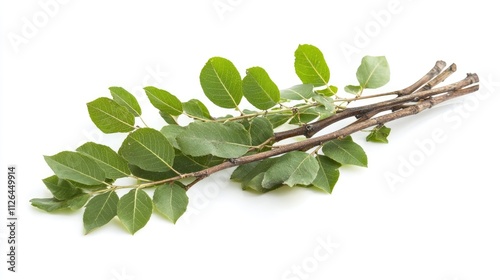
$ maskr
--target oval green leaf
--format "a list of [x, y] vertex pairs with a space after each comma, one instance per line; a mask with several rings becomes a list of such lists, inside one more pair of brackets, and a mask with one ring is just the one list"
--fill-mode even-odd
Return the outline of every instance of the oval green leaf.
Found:
[[76, 152], [64, 151], [52, 156], [44, 156], [45, 160], [49, 166], [59, 178], [74, 181], [86, 185], [98, 185], [104, 183], [105, 179], [105, 174], [95, 161], [87, 157]]
[[361, 64], [358, 69], [356, 75], [359, 83], [362, 88], [370, 88], [372, 89], [380, 87], [384, 85], [389, 81], [390, 77], [390, 71], [388, 62], [384, 56], [365, 56], [362, 60]]
[[329, 81], [330, 77], [330, 71], [322, 53], [317, 47], [310, 45], [304, 44], [306, 45], [300, 45], [295, 52], [295, 61], [294, 65], [296, 74], [304, 84], [312, 84], [317, 87], [327, 85]]
[[200, 83], [203, 90], [208, 99], [218, 106], [224, 108], [237, 108], [237, 107], [241, 100], [243, 95], [242, 90], [242, 82], [240, 74], [232, 62], [222, 57], [214, 57], [209, 59], [203, 68], [200, 74]]
[[130, 172], [127, 161], [108, 146], [103, 145], [91, 142], [87, 142], [75, 150], [89, 157], [94, 160], [105, 173], [106, 178], [112, 179], [116, 179], [126, 177], [130, 175]]
[[134, 130], [135, 119], [134, 115], [125, 108], [114, 101], [106, 97], [102, 97], [88, 103], [87, 104], [88, 111], [91, 119], [94, 123], [101, 131], [105, 133], [128, 132]]
[[185, 190], [179, 183], [169, 184], [170, 185], [165, 184], [157, 187], [154, 193], [153, 200], [154, 205], [159, 212], [170, 220], [175, 224], [179, 217], [186, 211], [189, 200]]
[[158, 109], [162, 112], [166, 113], [173, 116], [177, 116], [183, 113], [183, 109], [181, 101], [178, 98], [167, 91], [152, 86], [144, 87], [146, 94], [152, 105]]
[[211, 120], [212, 118], [207, 107], [199, 100], [197, 99], [192, 99], [182, 104], [183, 108], [185, 114], [192, 118], [197, 119], [207, 120]]
[[274, 136], [274, 133], [273, 126], [269, 120], [264, 117], [258, 117], [253, 119], [252, 119], [249, 124], [248, 130], [250, 134], [251, 138], [251, 142], [252, 146], [258, 146], [260, 145]]
[[224, 158], [235, 158], [244, 155], [249, 149], [251, 145], [251, 140], [249, 132], [245, 130], [244, 126], [238, 123], [227, 123], [223, 124], [219, 123], [209, 123], [195, 122], [188, 125], [185, 130], [177, 136], [177, 142], [183, 153], [187, 155], [196, 156], [212, 155]]
[[119, 199], [118, 195], [113, 191], [97, 195], [90, 200], [86, 205], [83, 217], [85, 232], [88, 233], [93, 230], [106, 224], [117, 214], [117, 206]]
[[131, 233], [133, 234], [146, 225], [152, 215], [153, 205], [152, 201], [148, 194], [144, 190], [140, 189], [133, 189], [119, 199], [117, 207], [117, 215], [122, 223], [127, 229]]
[[357, 144], [353, 141], [351, 136], [344, 137], [346, 138], [332, 140], [328, 142], [324, 145], [322, 149], [324, 154], [330, 158], [342, 164], [351, 165], [355, 165], [365, 167], [367, 167], [367, 156], [362, 147]]
[[257, 108], [262, 110], [266, 110], [274, 106], [279, 102], [280, 98], [280, 93], [279, 89], [276, 84], [272, 81], [268, 74], [263, 68], [259, 67], [254, 67], [247, 69], [245, 77], [242, 82], [242, 86], [243, 94], [250, 103]]
[[275, 186], [277, 184], [285, 184], [291, 187], [298, 185], [308, 185], [313, 182], [319, 169], [318, 163], [311, 154], [299, 151], [292, 151], [282, 156], [278, 157], [276, 162], [265, 172], [261, 187], [267, 188]]
[[140, 128], [128, 135], [128, 136], [123, 142], [118, 152], [122, 157], [130, 163], [148, 171], [161, 172], [170, 170], [173, 164], [175, 152], [172, 146], [165, 136], [160, 132], [151, 128]]
[[328, 193], [331, 193], [334, 187], [338, 180], [340, 174], [339, 170], [340, 164], [326, 156], [320, 155], [316, 155], [316, 159], [319, 165], [319, 170], [316, 177], [312, 183], [312, 187], [313, 186]]
[[306, 100], [310, 99], [313, 95], [314, 91], [314, 85], [310, 84], [300, 84], [287, 89], [281, 90], [280, 94], [281, 98], [292, 100]]
[[136, 98], [129, 92], [123, 88], [121, 87], [110, 87], [109, 89], [114, 101], [125, 108], [136, 117], [139, 117], [142, 113], [141, 108]]

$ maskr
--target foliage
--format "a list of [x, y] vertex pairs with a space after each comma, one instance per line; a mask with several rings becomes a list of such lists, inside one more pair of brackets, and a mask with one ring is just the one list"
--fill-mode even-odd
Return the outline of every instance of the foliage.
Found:
[[[105, 225], [116, 217], [132, 235], [146, 225], [154, 210], [174, 223], [186, 212], [189, 199], [186, 191], [223, 164], [235, 168], [230, 179], [240, 183], [244, 190], [263, 193], [283, 187], [308, 187], [331, 193], [339, 177], [339, 168], [345, 165], [368, 166], [367, 157], [364, 151], [350, 136], [330, 140], [308, 149], [298, 149], [262, 158], [258, 155], [277, 149], [275, 134], [277, 128], [283, 130], [305, 127], [310, 123], [330, 117], [343, 110], [352, 101], [337, 95], [338, 88], [330, 83], [330, 70], [322, 53], [317, 47], [310, 45], [300, 45], [295, 52], [295, 72], [302, 83], [280, 90], [263, 67], [254, 67], [247, 69], [243, 78], [234, 64], [226, 58], [214, 57], [207, 61], [200, 74], [200, 84], [206, 98], [218, 107], [234, 110], [235, 114], [216, 117], [211, 115], [203, 101], [196, 99], [182, 101], [170, 92], [150, 86], [143, 88], [149, 100], [166, 122], [164, 127], [158, 129], [147, 126], [141, 118], [142, 110], [136, 98], [122, 87], [109, 87], [112, 98], [101, 97], [87, 103], [90, 118], [103, 133], [122, 133], [124, 137], [121, 147], [116, 151], [105, 145], [89, 142], [72, 151], [64, 151], [51, 156], [45, 156], [45, 160], [54, 173], [42, 181], [54, 197], [31, 200], [33, 206], [49, 212], [63, 209], [76, 210], [84, 206], [83, 221], [86, 234]], [[356, 75], [359, 85], [345, 86], [345, 91], [360, 96], [364, 89], [379, 88], [389, 81], [389, 67], [385, 57], [363, 57]], [[376, 126], [366, 140], [385, 143], [390, 130], [384, 126]], [[184, 126], [178, 125], [178, 119], [182, 114], [192, 121]], [[243, 109], [239, 106], [244, 98], [255, 108]], [[134, 183], [129, 185], [120, 184], [122, 178], [132, 179]]]

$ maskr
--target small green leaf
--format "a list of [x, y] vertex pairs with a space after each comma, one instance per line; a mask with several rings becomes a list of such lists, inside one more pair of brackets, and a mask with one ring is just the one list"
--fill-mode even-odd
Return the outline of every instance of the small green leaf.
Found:
[[114, 101], [125, 108], [136, 117], [139, 117], [141, 114], [141, 108], [136, 98], [129, 92], [123, 88], [121, 87], [110, 87], [109, 89], [113, 98]]
[[184, 188], [178, 183], [169, 185], [165, 184], [157, 187], [154, 193], [153, 202], [156, 208], [159, 212], [170, 220], [175, 224], [179, 217], [186, 211], [189, 199]]
[[64, 201], [59, 200], [54, 198], [34, 198], [30, 200], [30, 203], [35, 207], [44, 211], [49, 212], [54, 212], [54, 211], [67, 208], [67, 203]]
[[181, 101], [178, 98], [167, 91], [152, 86], [144, 87], [146, 94], [152, 105], [158, 109], [162, 112], [166, 113], [173, 116], [177, 116], [183, 113], [183, 109]]
[[362, 60], [361, 64], [358, 69], [356, 75], [359, 83], [362, 88], [372, 88], [372, 89], [380, 87], [384, 85], [389, 81], [390, 77], [390, 71], [388, 62], [384, 56], [365, 56]]
[[207, 120], [212, 120], [212, 118], [207, 108], [200, 100], [196, 99], [192, 99], [182, 104], [184, 112], [190, 117]]
[[108, 223], [112, 218], [116, 216], [117, 212], [117, 206], [119, 198], [115, 191], [111, 191], [106, 193], [105, 193], [94, 196], [87, 204], [84, 212], [83, 219], [85, 231], [87, 233]]
[[216, 105], [223, 108], [237, 108], [243, 96], [242, 89], [242, 82], [240, 74], [232, 62], [222, 57], [214, 57], [209, 59], [203, 68], [200, 74], [200, 80], [201, 86], [205, 94], [208, 98], [211, 101]]
[[120, 105], [114, 101], [106, 97], [102, 97], [88, 103], [87, 104], [88, 111], [91, 119], [94, 123], [101, 131], [105, 133], [128, 132], [134, 130], [135, 119], [133, 114], [129, 112], [126, 108]]
[[133, 234], [146, 225], [152, 215], [153, 205], [152, 201], [148, 194], [144, 190], [140, 189], [133, 189], [119, 199], [118, 206], [117, 215], [122, 223], [126, 227], [129, 232]]
[[279, 183], [285, 184], [291, 187], [298, 185], [308, 185], [313, 182], [319, 169], [318, 163], [312, 155], [301, 151], [292, 151], [282, 156], [278, 157], [276, 162], [265, 172], [261, 187], [267, 188], [275, 185]]
[[295, 52], [295, 61], [294, 65], [296, 74], [304, 84], [312, 84], [317, 87], [327, 85], [329, 81], [330, 77], [330, 72], [327, 64], [321, 51], [317, 47], [310, 45], [300, 45]]
[[370, 142], [381, 143], [388, 143], [388, 139], [386, 138], [390, 135], [391, 129], [383, 125], [374, 128], [366, 138], [366, 141]]
[[365, 167], [367, 167], [367, 157], [362, 147], [357, 144], [353, 141], [351, 136], [344, 137], [346, 138], [332, 140], [326, 143], [323, 147], [323, 153], [330, 158], [342, 164], [351, 165], [355, 165]]
[[193, 122], [187, 126], [184, 132], [180, 133], [177, 137], [177, 141], [183, 153], [187, 155], [195, 156], [213, 155], [224, 158], [234, 158], [242, 156], [248, 151], [251, 144], [251, 140], [249, 132], [241, 124], [229, 122], [224, 124], [220, 123], [211, 123]]
[[290, 100], [306, 100], [311, 98], [314, 92], [314, 85], [310, 84], [300, 84], [287, 89], [281, 90], [280, 93], [281, 98], [282, 98]]
[[348, 93], [356, 95], [360, 95], [362, 93], [363, 89], [361, 86], [349, 85], [347, 86], [345, 86], [344, 91]]
[[263, 68], [259, 67], [254, 67], [247, 69], [246, 74], [242, 82], [242, 86], [243, 94], [250, 103], [257, 108], [262, 110], [266, 110], [274, 106], [279, 102], [280, 98], [280, 93], [279, 89], [276, 84], [272, 81], [268, 74]]
[[130, 172], [127, 162], [113, 150], [107, 146], [91, 142], [87, 142], [81, 146], [76, 149], [76, 151], [87, 156], [95, 161], [99, 166], [105, 173], [106, 178], [112, 179], [116, 179], [129, 176]]
[[270, 121], [267, 119], [263, 117], [258, 117], [253, 119], [252, 119], [249, 124], [248, 130], [250, 134], [252, 142], [252, 146], [257, 146], [263, 143], [268, 140], [272, 137], [274, 136], [274, 132], [273, 127]]
[[77, 195], [82, 193], [81, 189], [75, 187], [69, 182], [65, 180], [58, 178], [55, 174], [42, 180], [43, 182], [55, 198], [59, 200], [66, 200], [71, 198]]
[[339, 89], [335, 86], [329, 85], [327, 88], [315, 91], [319, 94], [326, 96], [332, 96], [336, 94], [338, 90]]
[[161, 111], [159, 113], [161, 117], [165, 120], [166, 123], [171, 124], [177, 125], [178, 124], [177, 119], [177, 117], [175, 117], [165, 112]]
[[322, 95], [315, 95], [311, 98], [313, 98], [313, 100], [320, 104], [324, 106], [326, 110], [333, 112], [335, 111], [335, 108], [334, 101], [331, 97], [327, 97]]
[[326, 156], [320, 155], [316, 155], [316, 159], [319, 165], [319, 170], [316, 177], [312, 183], [313, 186], [328, 193], [331, 193], [334, 187], [338, 180], [340, 174], [339, 170], [340, 164]]
[[151, 128], [140, 128], [128, 135], [128, 136], [123, 142], [118, 152], [121, 156], [131, 164], [136, 165], [141, 168], [149, 171], [162, 172], [170, 170], [173, 164], [175, 152], [172, 146], [166, 137], [160, 132]]
[[44, 156], [45, 160], [49, 166], [59, 178], [73, 181], [87, 185], [99, 185], [105, 181], [105, 174], [95, 161], [79, 153], [67, 151], [64, 151], [52, 156]]

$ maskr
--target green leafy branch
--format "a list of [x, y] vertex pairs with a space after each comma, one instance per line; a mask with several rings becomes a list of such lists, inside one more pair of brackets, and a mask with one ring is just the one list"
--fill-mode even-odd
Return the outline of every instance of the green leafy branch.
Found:
[[[44, 159], [55, 174], [42, 180], [53, 197], [31, 199], [32, 205], [48, 212], [59, 210], [77, 210], [84, 207], [83, 222], [86, 233], [103, 226], [116, 217], [132, 235], [146, 225], [154, 210], [175, 223], [186, 210], [189, 201], [187, 191], [208, 176], [225, 169], [234, 168], [230, 179], [240, 183], [244, 190], [265, 193], [284, 186], [314, 188], [331, 193], [339, 177], [341, 167], [347, 165], [366, 167], [368, 163], [367, 156], [361, 146], [353, 141], [351, 134], [368, 130], [367, 141], [386, 144], [391, 130], [385, 125], [394, 120], [413, 115], [446, 101], [478, 90], [478, 76], [470, 73], [462, 80], [444, 86], [436, 87], [457, 70], [454, 63], [448, 69], [443, 61], [438, 61], [421, 79], [404, 89], [384, 93], [365, 95], [365, 89], [377, 89], [387, 84], [391, 75], [386, 57], [365, 56], [355, 74], [359, 85], [349, 85], [344, 88], [345, 95], [338, 93], [338, 88], [330, 84], [330, 71], [322, 52], [313, 45], [300, 45], [295, 52], [295, 72], [302, 83], [282, 90], [273, 81], [262, 67], [250, 67], [243, 78], [231, 61], [220, 57], [210, 58], [200, 72], [200, 83], [206, 98], [218, 107], [235, 110], [236, 114], [214, 117], [202, 101], [193, 99], [183, 102], [168, 91], [149, 86], [144, 89], [149, 100], [167, 124], [159, 129], [148, 127], [142, 117], [141, 108], [135, 97], [122, 87], [110, 87], [111, 98], [101, 97], [86, 104], [90, 118], [103, 133], [126, 133], [118, 152], [105, 145], [89, 142], [72, 151], [63, 151]], [[335, 130], [329, 128], [348, 117], [354, 120], [350, 123]], [[240, 108], [243, 98], [255, 108], [250, 110]], [[375, 100], [367, 105], [351, 106], [352, 103], [369, 99]], [[182, 115], [192, 120], [186, 125], [181, 125], [178, 118]], [[136, 125], [137, 118], [144, 126]]]

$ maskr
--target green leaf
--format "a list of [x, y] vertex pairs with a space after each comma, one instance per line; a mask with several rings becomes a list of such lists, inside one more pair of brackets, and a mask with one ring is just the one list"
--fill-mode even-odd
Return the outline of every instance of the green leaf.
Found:
[[270, 122], [272, 125], [274, 129], [288, 122], [293, 116], [291, 112], [287, 113], [286, 112], [282, 114], [271, 114], [266, 116], [266, 117]]
[[250, 134], [252, 143], [251, 141], [252, 146], [257, 146], [263, 143], [275, 135], [274, 134], [273, 126], [269, 120], [263, 117], [258, 117], [253, 119], [252, 119], [249, 124], [248, 130]]
[[278, 158], [268, 158], [261, 161], [255, 162], [250, 163], [239, 166], [234, 170], [231, 176], [231, 180], [238, 182], [240, 182], [243, 190], [251, 189], [257, 192], [261, 193], [265, 193], [283, 186], [282, 182], [277, 182], [274, 184], [268, 184], [265, 189], [262, 184], [265, 174], [273, 164], [277, 162]]
[[200, 100], [196, 99], [192, 99], [182, 104], [184, 112], [190, 117], [207, 120], [212, 120], [212, 118], [207, 108]]
[[142, 114], [140, 105], [139, 104], [136, 98], [129, 92], [123, 88], [121, 87], [110, 87], [109, 89], [113, 98], [114, 101], [118, 104], [126, 108], [131, 113], [136, 117], [138, 117]]
[[117, 207], [119, 198], [115, 191], [112, 191], [105, 193], [94, 196], [86, 205], [83, 217], [83, 221], [86, 234], [93, 230], [102, 226], [108, 223], [112, 218], [116, 216], [117, 212]]
[[118, 153], [130, 163], [148, 171], [161, 172], [170, 170], [173, 164], [175, 152], [172, 146], [165, 136], [160, 132], [151, 128], [141, 128], [129, 134], [127, 138], [123, 142], [118, 152]]
[[338, 90], [339, 89], [335, 86], [329, 85], [327, 88], [315, 91], [319, 94], [326, 96], [332, 96], [336, 94]]
[[90, 199], [91, 195], [86, 193], [83, 193], [83, 194], [76, 196], [66, 201], [67, 207], [72, 210], [74, 211], [79, 209], [83, 207], [87, 202]]
[[205, 94], [208, 98], [211, 101], [216, 105], [223, 108], [237, 108], [237, 107], [241, 100], [243, 95], [242, 90], [242, 82], [240, 74], [231, 61], [221, 57], [210, 58], [203, 68], [200, 74], [200, 80], [201, 86]]
[[389, 135], [391, 131], [392, 130], [384, 125], [380, 125], [380, 126], [375, 127], [366, 138], [366, 141], [370, 142], [381, 143], [388, 143], [388, 139], [387, 138]]
[[164, 135], [173, 147], [177, 149], [181, 149], [180, 148], [177, 142], [176, 137], [185, 130], [185, 127], [180, 126], [178, 125], [174, 125], [170, 124], [172, 125], [167, 125], [161, 128], [160, 132]]
[[367, 157], [362, 147], [357, 144], [353, 141], [351, 136], [344, 137], [346, 138], [332, 140], [326, 143], [323, 147], [323, 153], [330, 158], [342, 164], [351, 165], [355, 165], [365, 167], [367, 167]]
[[308, 123], [318, 118], [319, 114], [317, 113], [315, 108], [308, 108], [300, 110], [295, 114], [295, 116], [290, 120], [289, 124], [303, 124]]
[[114, 101], [106, 97], [102, 97], [88, 103], [87, 104], [88, 111], [91, 119], [94, 123], [101, 131], [105, 133], [128, 132], [134, 130], [135, 119], [133, 114], [129, 112], [126, 108], [120, 105]]
[[186, 211], [189, 199], [184, 188], [179, 183], [175, 183], [170, 185], [165, 184], [157, 187], [154, 193], [153, 200], [154, 205], [159, 212], [170, 220], [175, 224], [179, 217]]
[[365, 56], [362, 60], [361, 64], [358, 69], [356, 75], [359, 83], [362, 88], [376, 88], [380, 87], [384, 85], [389, 81], [390, 77], [390, 71], [388, 62], [384, 56]]
[[91, 142], [86, 142], [75, 150], [87, 156], [95, 161], [98, 165], [105, 173], [105, 177], [111, 179], [116, 179], [129, 176], [130, 172], [127, 162], [113, 150], [107, 146]]
[[212, 155], [208, 155], [199, 157], [194, 157], [183, 154], [179, 152], [175, 159], [174, 165], [174, 169], [181, 173], [189, 173], [203, 170], [218, 164], [222, 163], [225, 159], [220, 158]]
[[30, 203], [35, 207], [44, 211], [49, 212], [53, 212], [59, 210], [65, 209], [69, 209], [74, 211], [79, 209], [84, 206], [90, 197], [90, 194], [82, 194], [68, 200], [61, 200], [54, 198], [35, 198], [30, 200]]
[[71, 198], [77, 195], [82, 193], [81, 189], [75, 187], [69, 182], [65, 180], [58, 178], [55, 174], [42, 180], [43, 182], [55, 198], [59, 200], [66, 200]]
[[64, 201], [59, 200], [54, 198], [35, 198], [30, 200], [30, 203], [35, 207], [44, 211], [49, 212], [54, 212], [54, 211], [67, 208], [67, 203]]
[[133, 189], [121, 197], [118, 203], [118, 207], [117, 214], [121, 222], [122, 222], [129, 232], [133, 234], [146, 225], [152, 215], [153, 205], [152, 201], [148, 194], [144, 190], [140, 189]]
[[181, 101], [178, 98], [167, 91], [152, 86], [144, 87], [146, 94], [152, 105], [158, 109], [162, 112], [166, 113], [173, 116], [177, 116], [183, 113], [183, 109]]
[[320, 104], [324, 106], [326, 110], [333, 112], [335, 109], [334, 100], [330, 97], [328, 97], [320, 95], [315, 95], [311, 98], [313, 98], [313, 100]]
[[287, 89], [281, 90], [280, 93], [281, 98], [287, 99], [290, 100], [306, 100], [312, 97], [312, 96], [314, 92], [314, 85], [310, 84], [300, 84]]
[[295, 61], [294, 65], [296, 74], [304, 84], [312, 84], [317, 87], [327, 85], [329, 81], [330, 77], [330, 72], [327, 64], [321, 51], [317, 47], [310, 45], [300, 45], [295, 52]]
[[168, 114], [165, 112], [160, 111], [160, 116], [164, 119], [166, 123], [171, 124], [177, 125], [178, 124], [177, 122], [177, 118], [169, 114]]
[[312, 183], [313, 186], [328, 193], [331, 193], [334, 187], [338, 180], [340, 174], [339, 170], [340, 164], [326, 156], [320, 155], [316, 155], [316, 159], [319, 165], [319, 170], [316, 177]]
[[166, 172], [155, 172], [142, 169], [140, 167], [133, 165], [129, 165], [129, 167], [133, 175], [139, 178], [152, 181], [157, 181], [165, 179], [170, 178], [172, 177], [173, 173], [168, 171]]
[[213, 155], [224, 158], [234, 158], [242, 156], [248, 151], [251, 144], [251, 140], [249, 132], [245, 130], [244, 126], [238, 123], [211, 123], [193, 122], [187, 126], [184, 132], [180, 133], [177, 137], [177, 141], [183, 153], [187, 155], [196, 156]]
[[362, 93], [363, 89], [361, 86], [349, 85], [347, 86], [345, 86], [344, 91], [348, 93], [356, 95], [360, 95]]
[[267, 188], [275, 185], [279, 183], [282, 183], [292, 187], [296, 185], [308, 185], [313, 182], [319, 169], [318, 163], [312, 155], [301, 151], [293, 151], [277, 158], [277, 162], [272, 165], [265, 173], [262, 183], [262, 187]]
[[280, 93], [279, 89], [276, 84], [272, 81], [268, 74], [263, 68], [259, 67], [254, 67], [247, 69], [245, 78], [243, 78], [242, 85], [243, 94], [250, 103], [257, 108], [262, 110], [266, 110], [274, 106], [279, 102], [280, 98]]
[[45, 160], [49, 166], [59, 178], [70, 180], [87, 185], [98, 185], [104, 182], [105, 178], [105, 174], [95, 161], [79, 153], [67, 151], [64, 151], [52, 156], [44, 156]]

